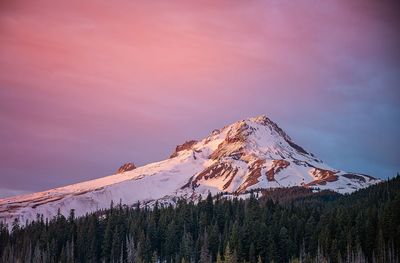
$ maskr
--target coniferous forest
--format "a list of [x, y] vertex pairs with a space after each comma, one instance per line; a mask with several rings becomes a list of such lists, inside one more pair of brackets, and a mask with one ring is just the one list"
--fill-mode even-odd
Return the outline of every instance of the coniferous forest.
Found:
[[139, 204], [129, 207], [118, 204], [111, 204], [110, 209], [76, 219], [72, 210], [68, 219], [60, 214], [48, 222], [38, 216], [38, 220], [22, 228], [16, 221], [9, 232], [5, 225], [0, 225], [0, 262], [7, 262], [227, 262], [399, 262], [400, 242], [400, 175], [392, 179], [348, 195], [341, 195], [326, 191], [315, 193], [303, 188], [279, 189], [261, 192], [254, 191], [248, 199], [244, 200], [233, 198], [228, 199], [221, 196], [211, 197], [195, 202], [178, 201], [177, 205], [164, 207], [156, 204], [153, 209], [145, 208]]

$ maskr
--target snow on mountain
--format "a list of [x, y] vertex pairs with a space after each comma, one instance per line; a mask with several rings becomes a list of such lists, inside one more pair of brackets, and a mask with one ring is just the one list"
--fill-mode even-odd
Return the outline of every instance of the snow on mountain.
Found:
[[136, 168], [133, 164], [126, 164], [119, 169], [117, 174], [93, 180], [36, 193], [20, 196], [0, 199], [0, 220], [6, 223], [10, 223], [17, 219], [23, 224], [28, 220], [35, 220], [38, 214], [42, 214], [46, 218], [56, 215], [58, 210], [64, 215], [68, 215], [70, 209], [74, 209], [77, 216], [109, 207], [111, 202], [127, 204], [133, 204], [139, 201], [143, 203], [150, 203], [156, 200], [166, 203], [174, 202], [177, 198], [195, 199], [208, 193], [228, 192], [237, 195], [245, 195], [247, 191], [252, 189], [300, 186], [318, 189], [328, 189], [342, 193], [348, 193], [380, 181], [364, 174], [349, 173], [329, 167], [322, 161], [293, 142], [291, 138], [265, 115], [236, 122], [219, 130], [215, 130], [207, 137], [200, 141], [189, 141], [176, 147], [175, 151], [168, 159]]

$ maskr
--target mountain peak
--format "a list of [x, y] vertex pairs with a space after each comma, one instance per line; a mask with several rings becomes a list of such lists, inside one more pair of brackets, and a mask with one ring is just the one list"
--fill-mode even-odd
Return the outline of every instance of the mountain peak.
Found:
[[292, 139], [274, 122], [265, 115], [262, 115], [254, 117], [248, 118], [234, 123], [225, 127], [222, 131], [226, 133], [224, 142], [219, 145], [217, 151], [212, 155], [213, 159], [223, 151], [226, 157], [226, 153], [233, 152], [237, 155], [237, 152], [246, 150], [262, 157], [272, 159], [290, 158], [295, 154], [299, 154], [316, 161], [313, 155], [294, 143]]
[[261, 124], [265, 125], [269, 123], [270, 122], [272, 121], [266, 116], [268, 115], [263, 114], [258, 116], [248, 118], [248, 120], [252, 122]]
[[251, 122], [252, 122], [265, 126], [269, 127], [272, 129], [286, 140], [291, 140], [291, 139], [278, 125], [278, 124], [273, 121], [265, 115], [259, 115], [261, 116], [254, 117], [247, 119]]
[[238, 121], [228, 126], [229, 127], [234, 131], [231, 132], [235, 132], [235, 130], [239, 132], [243, 132], [245, 129], [250, 134], [252, 130], [257, 130], [261, 128], [262, 128], [262, 126], [266, 127], [270, 130], [271, 134], [273, 133], [282, 137], [286, 140], [292, 140], [278, 125], [278, 124], [273, 121], [264, 114], [254, 117], [250, 117], [246, 119]]
[[56, 215], [58, 210], [67, 216], [71, 208], [75, 210], [77, 216], [109, 207], [110, 202], [121, 202], [130, 205], [139, 201], [145, 204], [150, 204], [157, 201], [167, 204], [173, 203], [180, 198], [195, 200], [200, 196], [204, 196], [209, 192], [215, 194], [223, 192], [233, 195], [245, 197], [248, 191], [283, 187], [300, 186], [315, 189], [327, 189], [343, 193], [351, 192], [378, 182], [375, 178], [360, 174], [351, 173], [331, 168], [298, 145], [274, 122], [265, 115], [261, 115], [236, 122], [221, 129], [214, 130], [209, 136], [199, 141], [191, 140], [177, 146], [173, 154], [168, 159], [136, 168], [132, 162], [124, 165], [113, 175], [89, 181], [23, 196], [0, 199], [0, 221], [10, 223], [17, 219], [24, 223], [28, 220], [35, 219], [37, 214], [42, 214], [47, 218]]

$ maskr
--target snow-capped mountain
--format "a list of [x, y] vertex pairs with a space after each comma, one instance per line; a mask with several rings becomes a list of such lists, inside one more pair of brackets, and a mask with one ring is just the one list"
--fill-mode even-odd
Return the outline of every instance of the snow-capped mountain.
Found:
[[114, 175], [50, 190], [21, 196], [0, 199], [0, 220], [9, 223], [17, 219], [23, 224], [28, 220], [34, 220], [38, 214], [43, 214], [45, 218], [55, 216], [59, 208], [62, 214], [67, 215], [70, 209], [74, 209], [77, 216], [109, 207], [111, 202], [127, 204], [144, 203], [150, 203], [156, 200], [163, 202], [173, 202], [178, 198], [197, 199], [200, 195], [215, 194], [221, 192], [226, 192], [237, 195], [242, 195], [252, 189], [300, 186], [318, 189], [329, 189], [342, 193], [348, 193], [380, 181], [367, 175], [346, 172], [332, 168], [306, 150], [294, 143], [292, 139], [275, 123], [265, 116], [260, 116], [236, 122], [219, 130], [215, 130], [207, 137], [199, 141], [189, 141], [176, 147], [175, 151], [168, 159], [136, 168], [133, 164], [124, 164]]

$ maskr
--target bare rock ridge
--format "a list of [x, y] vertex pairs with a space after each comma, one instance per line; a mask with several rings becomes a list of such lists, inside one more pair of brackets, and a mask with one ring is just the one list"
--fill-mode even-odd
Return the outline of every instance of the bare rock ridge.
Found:
[[10, 224], [16, 219], [23, 223], [34, 220], [37, 214], [42, 214], [46, 218], [50, 218], [57, 214], [58, 209], [64, 216], [69, 214], [70, 209], [74, 209], [77, 216], [109, 207], [110, 201], [131, 205], [140, 202], [149, 206], [157, 201], [163, 204], [173, 204], [180, 198], [195, 200], [200, 196], [206, 196], [210, 191], [213, 195], [223, 192], [227, 196], [240, 196], [246, 199], [246, 193], [251, 190], [298, 186], [319, 190], [327, 189], [342, 193], [349, 193], [381, 181], [370, 176], [334, 169], [297, 144], [275, 123], [264, 115], [256, 117], [242, 120], [213, 131], [205, 139], [188, 141], [178, 146], [168, 159], [138, 167], [131, 163], [124, 164], [117, 170], [116, 174], [93, 180], [27, 195], [0, 199], [0, 221]]
[[177, 154], [182, 151], [192, 149], [190, 148], [198, 142], [195, 140], [191, 140], [189, 141], [188, 141], [180, 145], [176, 146], [176, 148], [174, 152], [170, 157], [171, 158], [173, 158], [179, 155]]
[[130, 162], [128, 163], [126, 163], [119, 167], [117, 171], [117, 173], [122, 173], [136, 169], [136, 165], [135, 167], [134, 163]]

